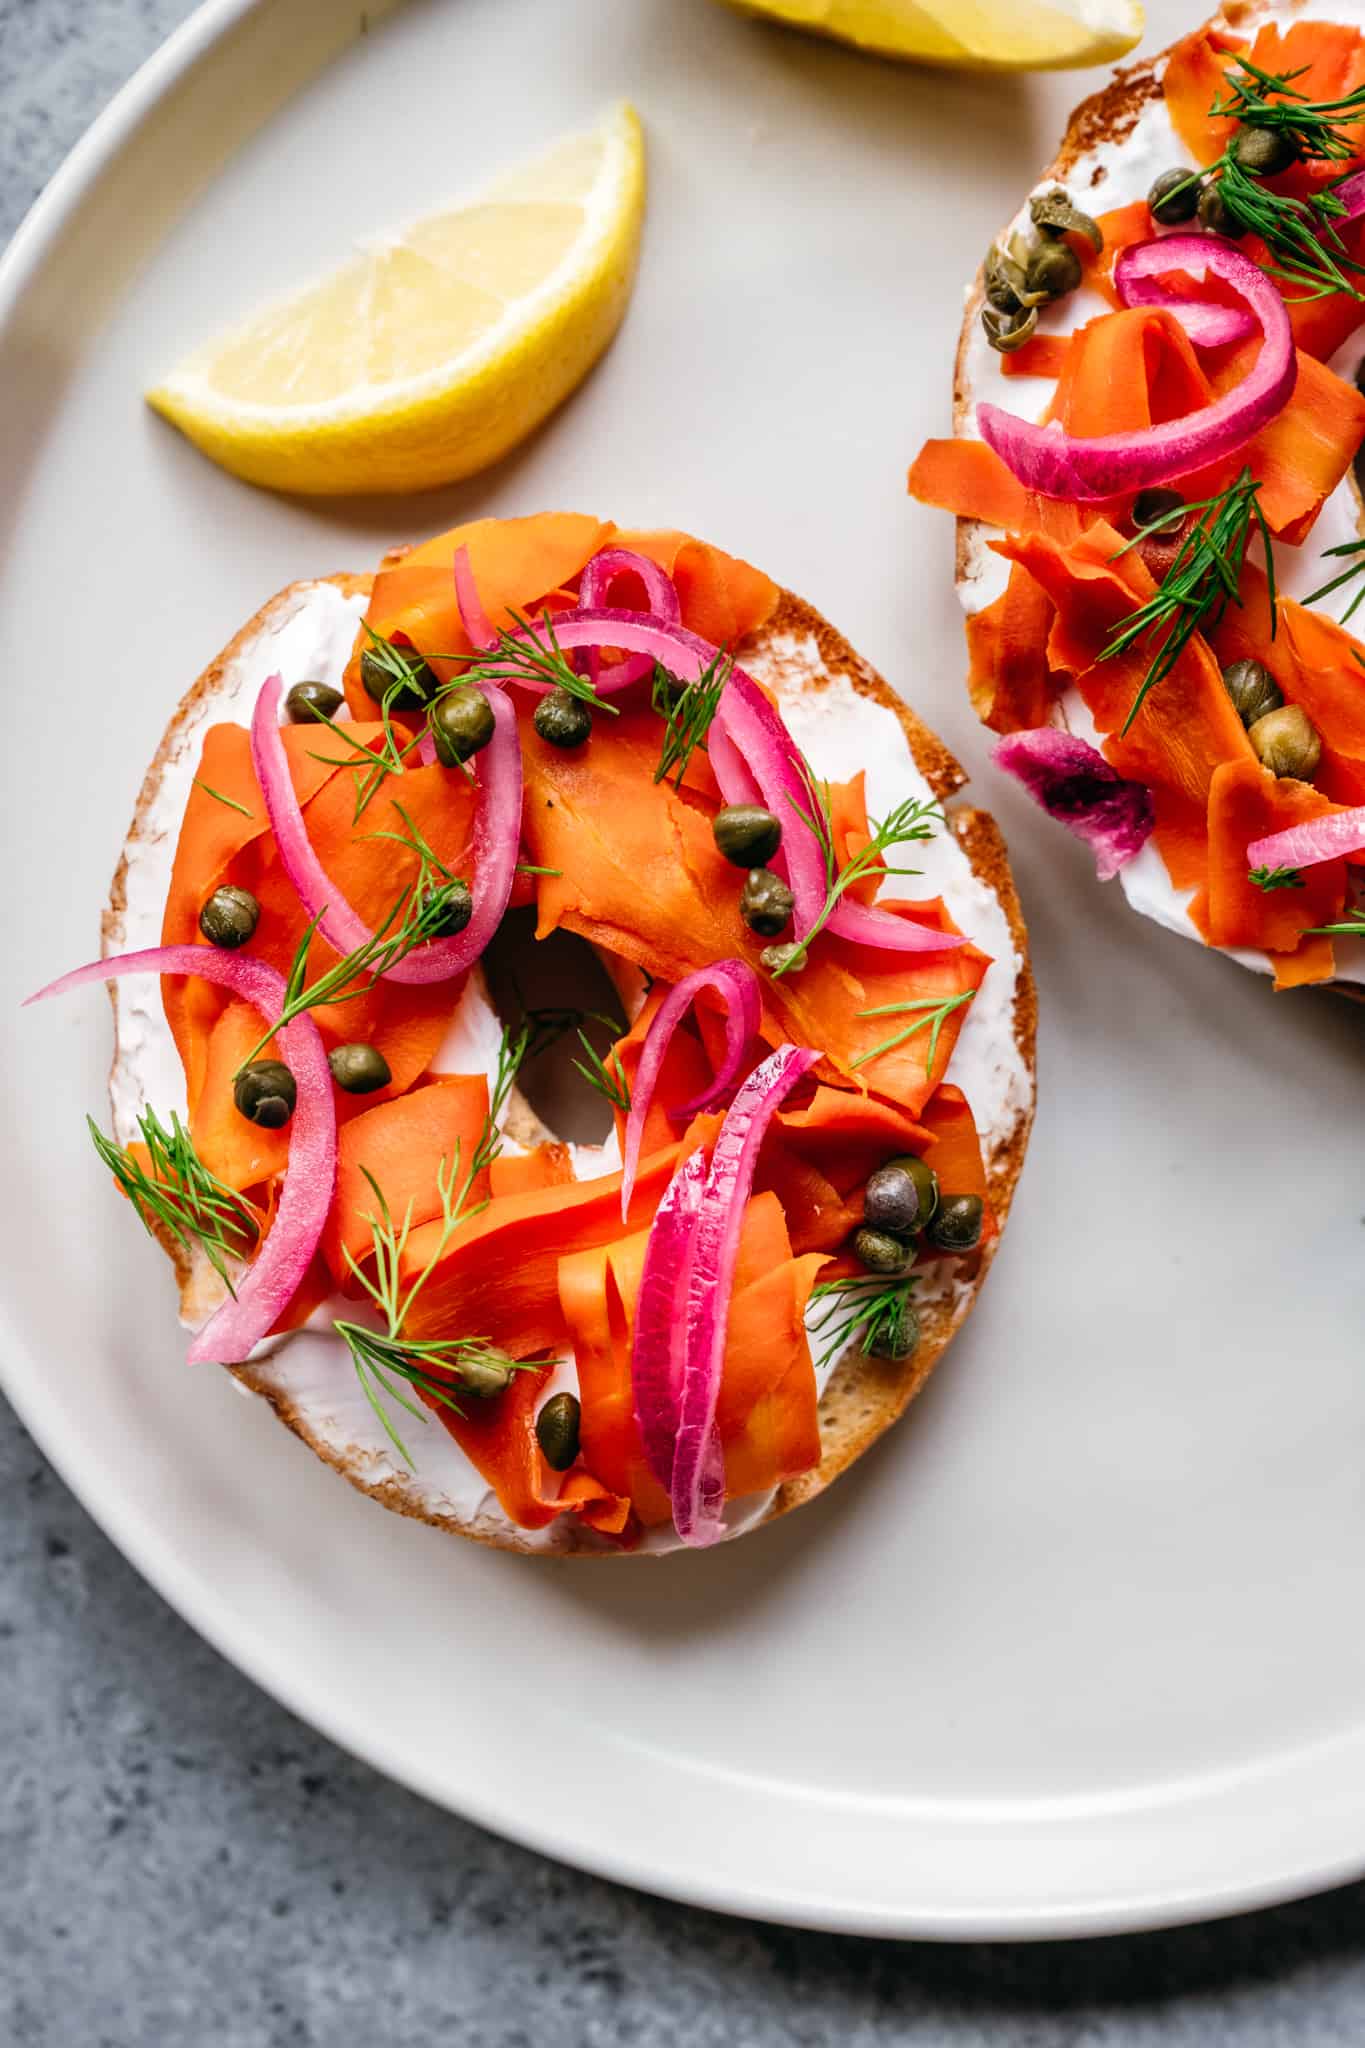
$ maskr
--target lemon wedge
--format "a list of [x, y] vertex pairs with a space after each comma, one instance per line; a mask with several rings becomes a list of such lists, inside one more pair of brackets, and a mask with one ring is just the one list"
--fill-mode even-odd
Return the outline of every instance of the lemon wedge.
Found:
[[644, 143], [635, 110], [621, 102], [593, 132], [563, 138], [539, 157], [500, 176], [472, 203], [426, 217], [361, 250], [334, 274], [261, 312], [191, 355], [147, 394], [148, 402], [220, 466], [257, 485], [311, 494], [414, 491], [463, 478], [497, 460], [529, 434], [574, 389], [612, 339], [628, 302], [637, 259], [645, 196]]
[[878, 54], [952, 66], [1014, 70], [1070, 68], [1111, 62], [1131, 50], [1142, 35], [1144, 20], [1141, 0], [728, 0], [743, 10], [843, 40]]

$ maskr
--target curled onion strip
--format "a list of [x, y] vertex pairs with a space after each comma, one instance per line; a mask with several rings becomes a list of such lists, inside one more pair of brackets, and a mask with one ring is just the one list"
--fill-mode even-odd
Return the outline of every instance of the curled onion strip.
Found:
[[[279, 1047], [297, 1083], [297, 1102], [290, 1124], [288, 1161], [273, 1222], [255, 1258], [229, 1297], [195, 1336], [187, 1351], [189, 1363], [242, 1364], [292, 1301], [318, 1245], [332, 1201], [336, 1177], [337, 1143], [334, 1094], [325, 1048], [315, 1020], [304, 1011], [278, 1030]], [[279, 1022], [285, 998], [285, 980], [265, 962], [204, 946], [181, 945], [147, 949], [97, 960], [65, 974], [26, 1000], [36, 1003], [86, 984], [138, 974], [194, 975], [219, 984], [257, 1009], [268, 1025]]]
[[1349, 859], [1365, 851], [1365, 806], [1329, 813], [1255, 840], [1247, 847], [1248, 866], [1301, 869], [1344, 858]]
[[647, 1242], [634, 1318], [631, 1361], [633, 1403], [648, 1466], [665, 1490], [671, 1487], [673, 1456], [685, 1364], [686, 1328], [682, 1298], [693, 1236], [707, 1177], [706, 1155], [698, 1149], [683, 1159], [660, 1202]]
[[1297, 360], [1288, 311], [1272, 280], [1231, 244], [1213, 235], [1170, 235], [1127, 250], [1125, 272], [1130, 287], [1173, 270], [1219, 277], [1243, 298], [1265, 337], [1256, 361], [1238, 386], [1199, 411], [1133, 432], [1089, 437], [1067, 435], [1056, 423], [1041, 427], [984, 402], [976, 410], [981, 436], [1025, 487], [1043, 495], [1078, 502], [1102, 500], [1181, 477], [1234, 453], [1284, 408], [1296, 385]]
[[467, 546], [461, 545], [454, 553], [453, 568], [457, 606], [466, 636], [475, 650], [488, 650], [496, 644], [497, 635], [481, 603]]
[[[466, 971], [483, 953], [504, 915], [511, 892], [519, 850], [523, 783], [521, 754], [514, 709], [503, 691], [490, 684], [483, 687], [496, 721], [493, 737], [480, 753], [477, 804], [473, 829], [473, 915], [461, 933], [427, 942], [383, 970], [383, 978], [405, 984], [425, 984], [446, 980]], [[368, 944], [376, 934], [329, 878], [312, 845], [294, 788], [278, 723], [281, 677], [270, 676], [259, 694], [251, 723], [252, 758], [283, 867], [303, 906], [327, 943], [344, 956]]]
[[665, 997], [646, 1034], [631, 1091], [631, 1106], [625, 1125], [621, 1198], [623, 1222], [627, 1219], [647, 1116], [666, 1054], [687, 1011], [701, 993], [709, 989], [720, 995], [725, 1007], [725, 1046], [723, 1058], [711, 1082], [688, 1100], [670, 1107], [669, 1115], [679, 1121], [716, 1106], [733, 1088], [748, 1045], [757, 1031], [761, 1014], [761, 996], [758, 980], [752, 969], [740, 959], [724, 959], [681, 979]]

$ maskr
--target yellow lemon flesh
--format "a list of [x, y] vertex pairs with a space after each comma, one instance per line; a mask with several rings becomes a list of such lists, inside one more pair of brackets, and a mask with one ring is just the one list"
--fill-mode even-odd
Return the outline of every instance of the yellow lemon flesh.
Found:
[[728, 0], [743, 10], [843, 40], [878, 54], [952, 66], [1012, 70], [1072, 68], [1114, 61], [1132, 49], [1142, 34], [1144, 22], [1141, 0]]
[[475, 202], [421, 219], [359, 253], [331, 276], [262, 312], [190, 355], [147, 399], [216, 463], [253, 484], [310, 494], [416, 491], [465, 477], [504, 456], [569, 395], [608, 345], [625, 311], [636, 266], [645, 196], [644, 144], [636, 112], [623, 102], [592, 132], [563, 139], [541, 156], [499, 177]]

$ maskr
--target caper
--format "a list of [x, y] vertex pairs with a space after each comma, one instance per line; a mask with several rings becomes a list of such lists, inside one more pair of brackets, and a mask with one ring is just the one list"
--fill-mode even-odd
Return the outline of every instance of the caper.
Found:
[[440, 696], [430, 715], [430, 729], [438, 758], [447, 767], [454, 767], [467, 761], [491, 741], [495, 728], [495, 718], [490, 704], [483, 692], [472, 686], [463, 686]]
[[1245, 227], [1234, 219], [1225, 201], [1218, 180], [1208, 180], [1201, 189], [1197, 207], [1198, 219], [1204, 228], [1225, 238], [1240, 239], [1246, 232]]
[[[1182, 508], [1184, 501], [1180, 492], [1169, 487], [1154, 486], [1145, 488], [1136, 494], [1131, 509], [1131, 522], [1136, 530], [1151, 526], [1158, 520], [1166, 519]], [[1172, 526], [1161, 529], [1163, 533], [1172, 532]]]
[[542, 1454], [554, 1471], [566, 1471], [578, 1457], [580, 1438], [580, 1402], [572, 1393], [562, 1392], [552, 1396], [543, 1406], [536, 1417], [535, 1430]]
[[1229, 696], [1244, 725], [1249, 727], [1268, 714], [1282, 707], [1284, 700], [1272, 674], [1261, 662], [1248, 658], [1234, 661], [1222, 670], [1222, 680]]
[[1001, 312], [1013, 313], [1021, 309], [1024, 284], [1024, 268], [993, 243], [983, 262], [983, 288], [986, 299], [990, 305]]
[[1080, 285], [1083, 272], [1080, 260], [1070, 243], [1060, 240], [1044, 240], [1039, 242], [1030, 257], [1026, 272], [1026, 285], [1029, 293], [1044, 293], [1048, 299], [1060, 298]]
[[912, 1254], [910, 1248], [898, 1238], [886, 1232], [865, 1226], [855, 1233], [853, 1240], [854, 1253], [864, 1266], [872, 1272], [883, 1275], [894, 1275], [905, 1271], [911, 1262]]
[[1285, 705], [1265, 714], [1249, 728], [1248, 738], [1261, 763], [1278, 777], [1310, 781], [1318, 766], [1321, 754], [1321, 742], [1317, 730], [1298, 705]]
[[334, 717], [345, 701], [340, 691], [319, 681], [307, 680], [294, 685], [286, 695], [284, 707], [287, 719], [292, 723], [303, 723]]
[[1230, 146], [1230, 154], [1242, 170], [1264, 178], [1277, 175], [1296, 161], [1300, 152], [1296, 140], [1283, 128], [1252, 127], [1241, 127], [1234, 136]]
[[973, 1249], [981, 1238], [984, 1206], [981, 1196], [971, 1194], [942, 1196], [936, 1214], [927, 1231], [928, 1240], [935, 1248], [948, 1253], [961, 1253]]
[[1064, 188], [1055, 188], [1050, 192], [1030, 199], [1030, 216], [1033, 223], [1045, 236], [1057, 237], [1067, 233], [1079, 233], [1088, 240], [1098, 255], [1103, 247], [1103, 233], [1096, 221], [1074, 205]]
[[366, 1094], [387, 1086], [392, 1078], [390, 1067], [383, 1054], [373, 1044], [351, 1043], [334, 1047], [327, 1056], [333, 1079], [337, 1086], [347, 1093]]
[[1162, 173], [1152, 184], [1147, 195], [1147, 205], [1153, 220], [1162, 225], [1176, 225], [1185, 223], [1194, 217], [1199, 205], [1200, 189], [1198, 174], [1183, 166], [1176, 166]]
[[1017, 314], [1003, 313], [988, 305], [982, 311], [982, 323], [989, 344], [1000, 353], [1010, 353], [1020, 348], [1032, 337], [1037, 325], [1037, 310], [1035, 305]]
[[416, 648], [390, 643], [392, 655], [398, 658], [402, 672], [398, 673], [386, 655], [374, 647], [367, 648], [361, 658], [361, 680], [369, 695], [378, 703], [401, 709], [416, 709], [426, 704], [439, 688], [438, 678]]
[[536, 731], [543, 740], [558, 748], [567, 750], [577, 748], [586, 742], [592, 731], [592, 716], [587, 704], [567, 690], [560, 688], [541, 699], [534, 713], [533, 722]]
[[205, 902], [200, 912], [199, 923], [201, 932], [214, 946], [227, 950], [233, 950], [247, 943], [253, 936], [259, 920], [261, 907], [257, 899], [247, 890], [230, 884], [218, 887]]
[[740, 909], [746, 925], [758, 935], [772, 939], [785, 930], [791, 920], [795, 903], [794, 893], [775, 873], [764, 867], [755, 867], [747, 876], [740, 898]]
[[457, 877], [432, 890], [424, 899], [421, 911], [425, 930], [433, 937], [455, 936], [467, 927], [473, 914], [472, 896], [468, 883]]
[[864, 1223], [875, 1230], [900, 1237], [907, 1237], [923, 1227], [937, 1204], [937, 1179], [922, 1160], [908, 1156], [885, 1164], [868, 1179], [864, 1194]]
[[766, 946], [760, 954], [760, 964], [769, 972], [775, 974], [782, 972], [801, 972], [805, 965], [804, 950], [799, 942], [785, 941]]
[[872, 1356], [891, 1360], [902, 1360], [915, 1353], [920, 1339], [920, 1325], [917, 1311], [907, 1289], [903, 1300], [896, 1304], [890, 1315], [881, 1320], [869, 1348]]
[[473, 1352], [464, 1354], [458, 1369], [462, 1390], [480, 1399], [492, 1399], [504, 1391], [510, 1382], [514, 1368], [511, 1360], [491, 1351], [481, 1355]]
[[733, 866], [751, 869], [765, 866], [778, 850], [782, 839], [782, 824], [773, 813], [756, 804], [741, 804], [723, 807], [713, 820], [712, 831], [717, 848]]
[[238, 1111], [251, 1122], [266, 1128], [280, 1128], [288, 1122], [296, 1104], [297, 1085], [290, 1068], [278, 1060], [264, 1059], [251, 1062], [238, 1073], [233, 1086], [234, 1103]]

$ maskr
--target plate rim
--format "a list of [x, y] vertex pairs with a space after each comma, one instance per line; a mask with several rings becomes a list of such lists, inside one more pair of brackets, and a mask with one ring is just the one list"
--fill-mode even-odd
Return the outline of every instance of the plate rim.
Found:
[[[39, 1402], [22, 1390], [43, 1384], [37, 1360], [0, 1299], [0, 1385], [28, 1433], [91, 1518], [136, 1570], [196, 1633], [278, 1702], [347, 1752], [430, 1802], [538, 1853], [601, 1877], [696, 1908], [805, 1928], [871, 1937], [957, 1942], [1081, 1938], [1146, 1931], [1230, 1916], [1306, 1896], [1365, 1875], [1365, 1814], [1354, 1834], [1358, 1846], [1331, 1857], [1265, 1859], [1273, 1866], [1254, 1877], [1203, 1886], [1135, 1885], [1127, 1895], [987, 1909], [879, 1907], [794, 1888], [683, 1876], [641, 1850], [605, 1841], [586, 1842], [572, 1829], [481, 1797], [474, 1781], [454, 1795], [449, 1781], [350, 1716], [280, 1662], [265, 1634], [227, 1605], [197, 1570], [186, 1568], [117, 1485], [102, 1485], [100, 1462], [48, 1429]], [[13, 322], [29, 286], [88, 199], [155, 111], [241, 22], [272, 9], [287, 17], [299, 0], [201, 0], [201, 4], [152, 52], [98, 113], [30, 206], [0, 257], [0, 333]], [[1303, 1763], [1331, 1741], [1275, 1762], [1281, 1773]]]

